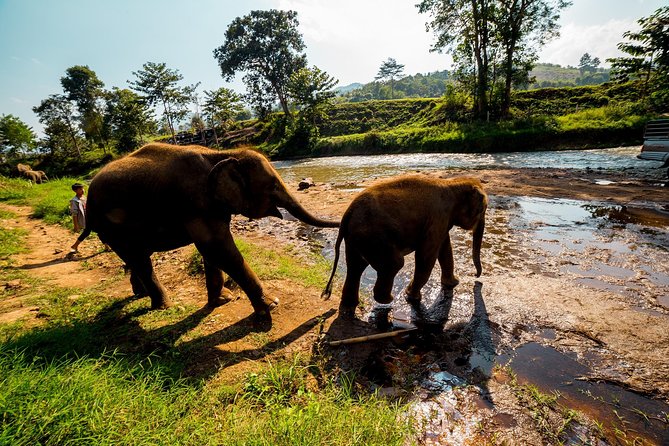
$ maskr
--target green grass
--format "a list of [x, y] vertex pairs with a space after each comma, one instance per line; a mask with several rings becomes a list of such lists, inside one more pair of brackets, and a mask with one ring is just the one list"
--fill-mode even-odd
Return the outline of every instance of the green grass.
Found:
[[[238, 237], [235, 242], [242, 255], [261, 280], [284, 279], [289, 279], [299, 282], [305, 286], [320, 287], [327, 281], [331, 270], [331, 265], [324, 258], [313, 255], [306, 259], [298, 259], [291, 252], [291, 247], [281, 246], [274, 250], [269, 250]], [[192, 275], [203, 274], [204, 270], [202, 258], [198, 251], [194, 250], [187, 266], [187, 272]]]
[[213, 388], [205, 383], [192, 384], [184, 380], [172, 379], [148, 361], [141, 364], [133, 363], [118, 353], [104, 354], [97, 358], [61, 359], [46, 361], [19, 351], [0, 348], [0, 444], [37, 444], [52, 445], [75, 444], [132, 444], [291, 445], [400, 445], [411, 432], [409, 421], [402, 417], [400, 407], [373, 396], [355, 396], [348, 388], [329, 383], [317, 391], [310, 390], [307, 384], [309, 375], [307, 368], [295, 360], [282, 364], [269, 364], [264, 372], [249, 375], [237, 389], [227, 387]]
[[70, 186], [77, 181], [82, 182], [80, 179], [70, 178], [55, 179], [42, 184], [33, 185], [22, 179], [0, 177], [0, 184], [6, 187], [0, 188], [0, 202], [31, 207], [33, 210], [32, 217], [41, 219], [50, 224], [60, 224], [67, 227], [72, 227], [71, 218], [69, 212], [69, 201], [74, 195]]
[[405, 124], [386, 130], [321, 138], [316, 145], [313, 154], [318, 156], [375, 153], [430, 152], [483, 152], [549, 150], [578, 147], [585, 148], [599, 147], [638, 141], [644, 124], [649, 118], [642, 109], [632, 103], [622, 103], [595, 108], [590, 108], [560, 116], [546, 117], [538, 116], [492, 123], [465, 123], [447, 122], [435, 125], [429, 123], [429, 118]]

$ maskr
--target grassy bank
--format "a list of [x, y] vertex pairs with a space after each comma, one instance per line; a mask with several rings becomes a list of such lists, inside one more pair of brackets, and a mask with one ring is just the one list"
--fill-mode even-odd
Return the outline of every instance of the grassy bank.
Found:
[[31, 207], [33, 211], [31, 217], [41, 219], [50, 224], [60, 224], [66, 227], [73, 227], [69, 210], [69, 200], [75, 195], [70, 186], [76, 182], [86, 183], [81, 179], [67, 177], [56, 179], [37, 185], [31, 185], [28, 181], [18, 178], [9, 178], [0, 176], [0, 202]]
[[594, 86], [551, 88], [513, 92], [511, 116], [500, 121], [492, 109], [490, 122], [476, 121], [473, 116], [471, 98], [451, 90], [444, 97], [343, 103], [336, 104], [327, 112], [327, 117], [318, 122], [319, 136], [311, 139], [309, 147], [299, 147], [281, 132], [281, 119], [266, 123], [253, 142], [276, 159], [306, 156], [321, 156], [427, 152], [475, 153], [575, 149], [582, 149], [641, 144], [644, 124], [656, 115], [642, 99], [640, 87], [633, 83], [607, 83]]
[[320, 138], [311, 154], [319, 156], [391, 153], [416, 152], [469, 152], [474, 153], [512, 151], [554, 150], [568, 148], [592, 148], [641, 143], [644, 125], [649, 117], [638, 111], [634, 105], [626, 104], [593, 108], [555, 117], [543, 117], [492, 123], [465, 123], [449, 122], [438, 125], [426, 125], [422, 122], [405, 124], [388, 130]]

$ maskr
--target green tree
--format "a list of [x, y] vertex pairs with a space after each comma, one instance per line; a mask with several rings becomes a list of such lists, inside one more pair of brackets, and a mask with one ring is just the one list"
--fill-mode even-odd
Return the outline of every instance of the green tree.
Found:
[[303, 112], [306, 112], [313, 116], [320, 110], [329, 105], [336, 94], [333, 90], [338, 81], [326, 73], [315, 66], [311, 68], [302, 68], [291, 75], [288, 85], [288, 90], [298, 109]]
[[100, 108], [99, 102], [103, 99], [104, 93], [104, 83], [97, 77], [96, 73], [87, 66], [76, 65], [67, 69], [65, 76], [60, 79], [66, 98], [75, 103], [79, 116], [80, 126], [87, 140], [100, 143], [102, 142], [102, 128], [103, 118]]
[[105, 127], [110, 137], [116, 141], [117, 150], [122, 153], [131, 151], [140, 146], [143, 141], [143, 136], [152, 132], [155, 127], [152, 114], [147, 105], [138, 94], [128, 89], [122, 89], [114, 88], [107, 96], [106, 102]]
[[473, 91], [476, 115], [480, 120], [488, 117], [492, 88], [500, 74], [504, 81], [501, 108], [503, 116], [509, 112], [511, 87], [515, 84], [527, 83], [530, 68], [536, 59], [536, 47], [542, 45], [550, 38], [557, 35], [559, 11], [570, 4], [567, 0], [423, 0], [417, 5], [420, 13], [430, 14], [427, 29], [435, 34], [436, 40], [431, 51], [447, 51], [452, 55], [455, 63], [455, 77], [460, 80], [465, 88]]
[[237, 18], [227, 27], [224, 44], [214, 50], [214, 56], [217, 60], [221, 70], [222, 77], [229, 81], [239, 72], [245, 72], [243, 80], [247, 87], [247, 101], [262, 115], [266, 114], [271, 107], [271, 102], [277, 99], [286, 116], [290, 116], [287, 87], [288, 81], [293, 73], [306, 66], [306, 57], [302, 52], [305, 46], [298, 28], [297, 12], [292, 11], [267, 10], [269, 11], [253, 11], [248, 15]]
[[10, 114], [0, 116], [0, 154], [5, 161], [17, 158], [19, 156], [35, 149], [36, 145], [36, 136], [30, 127], [17, 117]]
[[[74, 124], [74, 111], [71, 103], [64, 95], [56, 94], [50, 96], [42, 101], [39, 106], [33, 107], [33, 111], [37, 114], [40, 122], [45, 125], [46, 142], [56, 142], [58, 144], [50, 147], [52, 155], [59, 151], [69, 151], [68, 148], [74, 148], [78, 156], [81, 157], [81, 148], [78, 140], [79, 136], [77, 127]], [[70, 147], [66, 142], [69, 138]]]
[[303, 68], [292, 74], [289, 80], [287, 89], [298, 111], [297, 118], [289, 121], [286, 130], [286, 135], [281, 152], [282, 156], [294, 156], [308, 154], [313, 144], [319, 136], [318, 122], [322, 122], [327, 117], [326, 111], [336, 94], [332, 89], [338, 81], [315, 66], [311, 68]]
[[584, 53], [581, 57], [579, 61], [578, 67], [581, 75], [583, 75], [588, 72], [592, 73], [596, 72], [597, 69], [601, 62], [598, 57], [593, 57], [588, 53]]
[[382, 63], [376, 76], [374, 80], [380, 80], [378, 79], [387, 80], [390, 82], [391, 92], [391, 99], [394, 99], [394, 90], [395, 80], [401, 77], [403, 73], [404, 68], [404, 64], [400, 64], [393, 58], [389, 58]]
[[530, 84], [529, 73], [537, 59], [537, 47], [543, 46], [547, 41], [559, 35], [559, 26], [558, 22], [561, 10], [571, 5], [571, 1], [565, 0], [497, 0], [494, 4], [492, 21], [495, 25], [495, 44], [499, 46], [502, 57], [502, 73], [504, 80], [504, 88], [502, 97], [501, 112], [502, 117], [508, 115], [511, 102], [511, 90], [514, 85]]
[[430, 20], [427, 25], [427, 29], [432, 31], [436, 35], [436, 40], [431, 50], [440, 52], [444, 50], [452, 54], [456, 67], [456, 71], [465, 72], [467, 66], [471, 66], [473, 61], [473, 74], [475, 81], [475, 91], [474, 91], [476, 115], [483, 120], [487, 117], [489, 107], [488, 94], [490, 79], [490, 54], [493, 37], [493, 31], [491, 21], [493, 17], [493, 0], [422, 0], [417, 6], [420, 13], [429, 14]]
[[242, 97], [232, 90], [224, 87], [218, 89], [210, 91], [204, 91], [205, 99], [203, 105], [203, 112], [214, 132], [215, 143], [219, 145], [217, 130], [217, 124], [224, 127], [243, 111]]
[[628, 55], [621, 57], [606, 60], [612, 64], [611, 76], [616, 80], [624, 82], [637, 79], [642, 80], [644, 94], [651, 93], [653, 97], [660, 104], [666, 104], [669, 99], [669, 5], [656, 10], [651, 16], [637, 20], [642, 29], [637, 32], [627, 31], [623, 35], [628, 41], [619, 43], [618, 48]]
[[175, 125], [188, 114], [190, 102], [197, 85], [181, 87], [177, 84], [184, 78], [178, 71], [167, 68], [165, 63], [148, 62], [143, 65], [143, 69], [133, 72], [137, 79], [129, 82], [130, 88], [140, 93], [148, 105], [153, 106], [160, 104], [163, 109], [162, 113], [174, 141], [176, 142]]

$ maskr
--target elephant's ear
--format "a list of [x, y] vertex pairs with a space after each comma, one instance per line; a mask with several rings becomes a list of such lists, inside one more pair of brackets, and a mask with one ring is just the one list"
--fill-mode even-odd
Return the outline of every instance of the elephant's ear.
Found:
[[208, 175], [207, 181], [208, 195], [216, 201], [224, 203], [226, 207], [229, 207], [232, 213], [242, 213], [246, 207], [245, 200], [246, 181], [240, 169], [239, 160], [232, 158], [228, 158], [217, 163], [212, 169]]

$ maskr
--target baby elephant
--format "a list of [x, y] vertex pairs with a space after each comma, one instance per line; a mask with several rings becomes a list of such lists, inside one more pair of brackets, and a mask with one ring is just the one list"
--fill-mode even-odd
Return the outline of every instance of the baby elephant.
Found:
[[48, 177], [46, 175], [44, 171], [39, 171], [27, 170], [22, 172], [22, 173], [31, 183], [40, 184], [44, 182], [42, 181], [48, 181]]
[[488, 198], [477, 178], [467, 177], [447, 179], [417, 175], [406, 175], [377, 183], [360, 193], [352, 202], [344, 214], [335, 247], [335, 255], [333, 271], [322, 295], [325, 300], [331, 296], [332, 284], [338, 261], [341, 242], [344, 238], [347, 270], [339, 311], [346, 315], [352, 315], [359, 301], [359, 288], [361, 276], [367, 266], [371, 265], [377, 272], [377, 279], [373, 291], [374, 300], [385, 305], [393, 300], [391, 294], [394, 278], [404, 264], [404, 256], [415, 251], [415, 270], [413, 279], [406, 289], [407, 300], [416, 302], [421, 299], [421, 289], [426, 283], [438, 258], [441, 268], [441, 281], [444, 287], [453, 288], [460, 282], [454, 274], [454, 263], [449, 231], [455, 225], [467, 230], [473, 230], [473, 248], [472, 253], [477, 278], [481, 273], [480, 255]]

